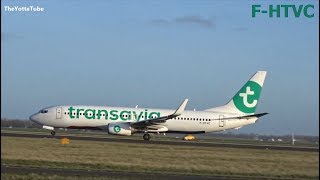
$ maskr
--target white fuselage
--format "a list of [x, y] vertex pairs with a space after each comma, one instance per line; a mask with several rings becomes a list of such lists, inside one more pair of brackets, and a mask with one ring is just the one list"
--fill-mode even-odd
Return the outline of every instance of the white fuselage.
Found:
[[180, 106], [176, 110], [164, 109], [133, 108], [123, 107], [97, 106], [82, 106], [78, 105], [62, 106], [56, 106], [43, 109], [29, 118], [39, 124], [43, 125], [43, 128], [52, 130], [51, 134], [55, 135], [54, 128], [91, 128], [105, 130], [110, 134], [119, 135], [124, 135], [129, 136], [135, 133], [144, 133], [143, 140], [149, 140], [151, 136], [147, 133], [163, 132], [190, 133], [202, 133], [226, 130], [228, 129], [239, 128], [246, 125], [255, 123], [258, 118], [269, 113], [254, 114], [256, 109], [260, 94], [267, 72], [265, 71], [257, 71], [237, 93], [225, 105], [208, 109], [203, 111], [189, 111], [185, 109], [188, 99], [184, 99]]
[[[176, 110], [164, 109], [132, 108], [120, 107], [96, 106], [80, 106], [57, 106], [46, 108], [35, 114], [30, 117], [31, 120], [39, 124], [57, 128], [96, 128], [103, 129], [111, 123], [125, 123], [141, 121], [142, 120], [155, 118], [172, 114]], [[179, 116], [168, 120], [160, 125], [155, 125], [155, 128], [150, 128], [149, 132], [176, 132], [197, 133], [201, 133], [219, 131], [241, 127], [250, 124], [255, 123], [258, 118], [252, 117], [246, 119], [230, 118], [240, 116], [240, 114], [235, 114], [219, 112], [205, 111], [190, 111], [186, 110]]]

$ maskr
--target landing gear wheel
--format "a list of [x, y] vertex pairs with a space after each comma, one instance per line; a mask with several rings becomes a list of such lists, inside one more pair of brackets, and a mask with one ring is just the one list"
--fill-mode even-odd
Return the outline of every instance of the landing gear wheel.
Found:
[[51, 131], [51, 135], [54, 136], [55, 136], [55, 131]]
[[144, 134], [143, 137], [144, 140], [149, 141], [151, 139], [151, 135], [149, 134]]

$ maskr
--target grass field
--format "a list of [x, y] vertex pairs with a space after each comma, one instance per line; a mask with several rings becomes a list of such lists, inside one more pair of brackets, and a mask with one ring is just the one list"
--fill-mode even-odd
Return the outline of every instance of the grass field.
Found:
[[[72, 140], [70, 144], [66, 145], [61, 145], [59, 139], [49, 139], [45, 138], [41, 139], [6, 137], [1, 137], [1, 163], [4, 164], [24, 166], [62, 168], [102, 170], [113, 170], [128, 171], [151, 172], [193, 174], [218, 175], [228, 175], [263, 177], [267, 177], [275, 179], [280, 178], [315, 179], [319, 179], [319, 152], [308, 152], [286, 151], [247, 149], [200, 147], [169, 145], [139, 144], [111, 142], [97, 142]], [[2, 174], [1, 176], [8, 179], [18, 179], [22, 175]], [[41, 175], [27, 175], [35, 177], [30, 179], [41, 179]]]
[[[4, 173], [6, 174], [1, 174], [1, 179], [16, 180], [55, 180], [88, 180], [88, 177], [80, 176], [72, 176], [54, 175], [47, 175], [35, 174], [33, 173], [24, 175], [18, 174], [12, 174]], [[113, 177], [90, 177], [90, 180], [114, 180], [115, 178]], [[126, 180], [123, 178], [116, 178], [118, 180]]]

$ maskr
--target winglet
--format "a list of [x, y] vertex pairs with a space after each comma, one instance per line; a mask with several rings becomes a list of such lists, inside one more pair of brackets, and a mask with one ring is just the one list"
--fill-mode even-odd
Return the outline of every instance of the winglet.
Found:
[[181, 115], [185, 108], [188, 102], [188, 99], [185, 99], [180, 106], [174, 113], [173, 115], [177, 116]]

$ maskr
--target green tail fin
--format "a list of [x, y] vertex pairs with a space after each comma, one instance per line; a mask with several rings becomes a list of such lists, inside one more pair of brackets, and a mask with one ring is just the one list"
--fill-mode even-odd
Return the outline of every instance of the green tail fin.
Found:
[[206, 110], [209, 111], [220, 111], [236, 113], [245, 114], [252, 114], [255, 112], [258, 102], [263, 85], [267, 72], [265, 71], [257, 71], [250, 79], [233, 97], [226, 105], [219, 107]]

